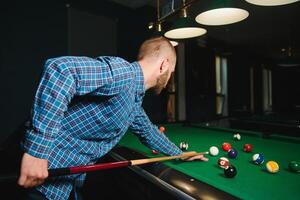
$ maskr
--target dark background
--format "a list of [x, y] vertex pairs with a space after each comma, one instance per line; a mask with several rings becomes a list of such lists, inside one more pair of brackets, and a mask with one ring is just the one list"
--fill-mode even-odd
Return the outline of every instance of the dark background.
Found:
[[0, 107], [0, 117], [1, 125], [0, 142], [2, 142], [22, 124], [29, 117], [32, 104], [35, 93], [45, 61], [49, 58], [68, 55], [78, 55], [94, 57], [104, 55], [117, 55], [134, 62], [140, 43], [150, 35], [144, 30], [148, 21], [145, 19], [154, 14], [151, 9], [134, 10], [112, 3], [103, 2], [100, 6], [95, 6], [94, 4], [58, 1], [34, 1], [30, 0], [25, 2], [20, 1], [7, 3], [1, 9], [1, 26], [0, 83], [1, 90]]
[[[0, 118], [1, 124], [0, 143], [4, 142], [29, 116], [35, 92], [44, 63], [48, 58], [69, 55], [85, 55], [93, 57], [104, 55], [116, 55], [134, 62], [140, 43], [153, 34], [147, 28], [148, 23], [156, 19], [155, 1], [145, 1], [138, 6], [123, 5], [110, 1], [36, 1], [30, 0], [25, 2], [21, 1], [8, 1], [1, 5], [1, 10], [0, 81], [1, 92], [0, 105]], [[298, 118], [300, 113], [296, 106], [300, 104], [300, 92], [299, 83], [300, 67], [288, 68], [280, 68], [274, 63], [283, 55], [282, 48], [292, 45], [296, 56], [300, 55], [299, 48], [299, 30], [298, 21], [300, 17], [299, 3], [280, 7], [271, 8], [259, 7], [247, 4], [243, 1], [236, 1], [241, 6], [246, 6], [250, 13], [249, 18], [242, 22], [232, 25], [217, 27], [205, 27], [209, 30], [205, 36], [180, 42], [185, 44], [187, 121], [199, 122], [216, 119], [215, 113], [215, 79], [214, 58], [215, 54], [224, 55], [228, 58], [228, 84], [229, 116], [236, 116], [241, 114], [237, 110], [245, 109], [245, 113], [250, 113], [250, 93], [249, 68], [254, 66], [255, 80], [255, 108], [251, 115], [262, 114], [262, 106], [261, 69], [263, 64], [272, 69], [273, 77], [273, 111], [278, 114], [287, 115]], [[147, 93], [144, 102], [144, 108], [153, 122], [158, 123], [166, 121], [166, 92], [164, 91], [159, 97]], [[202, 9], [200, 1], [191, 8], [191, 15], [196, 14], [195, 10]], [[132, 3], [141, 1], [129, 1]]]
[[[36, 90], [45, 61], [49, 58], [68, 55], [82, 55], [94, 57], [104, 55], [113, 55], [122, 57], [131, 62], [135, 60], [139, 45], [153, 33], [147, 29], [148, 23], [156, 20], [156, 9], [154, 0], [130, 0], [126, 1], [112, 0], [59, 1], [49, 0], [38, 1], [28, 0], [26, 1], [4, 1], [0, 7], [0, 21], [1, 25], [0, 42], [0, 147], [7, 147], [14, 138], [15, 133], [23, 133], [23, 124], [30, 116], [30, 112]], [[287, 68], [277, 66], [276, 62], [287, 53], [281, 49], [286, 49], [289, 45], [293, 47], [293, 53], [298, 60], [300, 56], [300, 32], [299, 28], [300, 12], [300, 3], [277, 7], [259, 7], [236, 0], [237, 4], [251, 12], [249, 18], [239, 23], [230, 25], [214, 27], [206, 27], [209, 33], [198, 38], [179, 41], [185, 47], [186, 95], [186, 122], [204, 123], [221, 119], [215, 113], [216, 108], [215, 71], [214, 61], [216, 54], [228, 58], [228, 100], [229, 118], [236, 118], [244, 116], [266, 115], [263, 111], [262, 94], [262, 66], [266, 66], [272, 70], [273, 88], [273, 111], [274, 115], [285, 117], [299, 121], [300, 95], [300, 66]], [[86, 188], [89, 199], [94, 199], [94, 194], [100, 193], [104, 199], [112, 198], [112, 193], [117, 196], [127, 192], [123, 185], [118, 187], [124, 189], [119, 193], [109, 187], [118, 185], [118, 176], [103, 172], [99, 177], [91, 177], [99, 182], [90, 181]], [[167, 91], [163, 91], [159, 97], [149, 93], [145, 97], [143, 105], [151, 120], [157, 124], [166, 122]], [[5, 152], [1, 162], [11, 164], [3, 167], [10, 170], [10, 165], [16, 167], [15, 171], [20, 167], [12, 152]], [[250, 110], [250, 67], [254, 68], [254, 110]], [[197, 10], [204, 9], [206, 1], [198, 1], [191, 9], [190, 15], [194, 16]], [[0, 189], [14, 196], [16, 188], [6, 184], [1, 184]], [[120, 173], [125, 174], [130, 173], [121, 169]], [[111, 180], [109, 185], [105, 180]]]

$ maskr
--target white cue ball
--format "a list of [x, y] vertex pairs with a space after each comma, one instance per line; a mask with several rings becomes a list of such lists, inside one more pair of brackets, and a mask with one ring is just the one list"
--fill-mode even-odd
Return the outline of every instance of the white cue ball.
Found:
[[211, 148], [210, 146], [209, 153], [213, 156], [217, 156], [219, 154], [219, 150], [216, 146], [212, 146]]

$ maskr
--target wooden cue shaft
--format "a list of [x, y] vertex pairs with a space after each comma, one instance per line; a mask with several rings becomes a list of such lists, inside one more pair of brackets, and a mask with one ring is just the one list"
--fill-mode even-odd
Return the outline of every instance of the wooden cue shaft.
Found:
[[172, 160], [172, 159], [189, 157], [199, 155], [207, 154], [209, 152], [196, 153], [198, 152], [191, 151], [193, 152], [188, 152], [175, 156], [168, 156], [153, 158], [140, 159], [132, 160], [127, 160], [116, 162], [106, 163], [102, 163], [98, 164], [81, 166], [53, 169], [49, 170], [49, 171], [53, 172], [48, 174], [51, 176], [56, 176], [70, 174], [74, 174], [83, 173], [91, 171], [95, 171], [99, 170], [115, 168], [124, 167], [128, 166], [139, 165], [156, 162], [168, 160]]
[[179, 155], [173, 156], [168, 156], [153, 158], [139, 159], [135, 160], [131, 160], [131, 165], [138, 165], [150, 163], [162, 161], [171, 160], [179, 158], [183, 158], [192, 157], [192, 156], [208, 154], [208, 152], [199, 152], [199, 153], [192, 151], [194, 152], [187, 152]]

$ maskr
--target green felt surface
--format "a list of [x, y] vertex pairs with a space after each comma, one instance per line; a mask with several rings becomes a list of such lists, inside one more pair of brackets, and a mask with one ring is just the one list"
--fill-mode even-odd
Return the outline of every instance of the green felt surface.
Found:
[[[236, 130], [230, 133], [230, 129], [222, 130], [197, 127], [185, 127], [179, 124], [174, 124], [170, 125], [165, 125], [166, 131], [165, 133], [169, 139], [179, 146], [181, 141], [186, 141], [189, 145], [189, 150], [198, 152], [207, 151], [212, 146], [217, 146], [220, 152], [218, 156], [213, 156], [207, 155], [209, 162], [193, 161], [194, 162], [169, 161], [163, 163], [194, 178], [207, 183], [242, 199], [300, 199], [300, 173], [293, 173], [288, 170], [288, 163], [293, 160], [300, 161], [300, 143], [294, 141], [273, 139], [271, 138], [266, 139], [261, 137], [260, 133], [254, 134], [247, 132], [239, 131], [242, 138], [241, 141], [235, 141], [232, 135], [238, 131]], [[224, 177], [223, 169], [219, 168], [216, 161], [222, 156], [227, 157], [227, 153], [223, 151], [221, 147], [223, 142], [230, 142], [234, 148], [238, 150], [238, 156], [234, 159], [229, 158], [230, 162], [237, 168], [237, 176], [233, 178], [228, 178]], [[126, 146], [142, 153], [149, 157], [162, 156], [152, 154], [150, 149], [140, 143], [136, 136], [128, 132], [119, 144], [122, 146]], [[279, 164], [280, 168], [279, 172], [275, 174], [271, 174], [265, 170], [265, 163], [270, 160], [274, 160]], [[252, 163], [252, 155], [255, 153], [262, 153], [265, 158], [265, 162], [261, 165], [256, 165]], [[250, 142], [253, 146], [253, 152], [249, 153], [243, 152], [243, 145]]]

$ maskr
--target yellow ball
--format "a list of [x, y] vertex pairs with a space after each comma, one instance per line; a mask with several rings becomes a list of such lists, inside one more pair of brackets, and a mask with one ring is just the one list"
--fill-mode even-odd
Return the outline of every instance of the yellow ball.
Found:
[[279, 171], [279, 166], [277, 162], [273, 161], [268, 161], [266, 164], [266, 170], [267, 168], [268, 172], [273, 173], [275, 173]]

